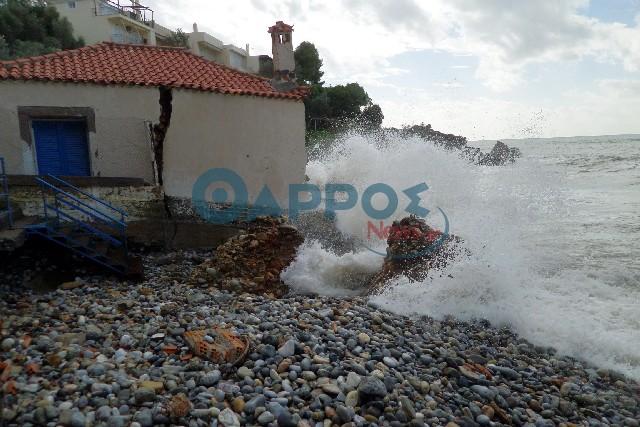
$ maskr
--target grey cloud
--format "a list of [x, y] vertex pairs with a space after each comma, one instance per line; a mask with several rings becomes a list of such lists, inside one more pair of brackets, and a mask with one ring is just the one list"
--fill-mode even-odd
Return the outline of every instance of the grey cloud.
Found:
[[251, 4], [254, 8], [259, 10], [263, 10], [267, 9], [267, 2], [266, 2], [263, 0], [251, 0]]
[[464, 28], [466, 32], [486, 43], [493, 45], [501, 49], [507, 61], [523, 61], [533, 57], [538, 57], [549, 52], [557, 52], [569, 48], [574, 51], [582, 43], [587, 43], [595, 34], [589, 18], [580, 17], [575, 14], [577, 6], [581, 3], [572, 0], [536, 1], [480, 0], [452, 0]]
[[257, 0], [251, 0], [251, 5], [257, 10], [269, 13], [274, 16], [274, 20], [291, 19], [296, 20], [305, 18], [305, 13], [302, 2], [298, 0], [281, 0], [277, 1]]
[[367, 10], [373, 12], [380, 24], [392, 31], [404, 28], [414, 31], [424, 31], [429, 29], [430, 17], [420, 7], [414, 0], [343, 0], [345, 10], [356, 10], [363, 11]]
[[615, 95], [620, 97], [629, 98], [640, 99], [640, 80], [607, 79], [600, 81], [599, 85], [602, 91], [609, 95]]

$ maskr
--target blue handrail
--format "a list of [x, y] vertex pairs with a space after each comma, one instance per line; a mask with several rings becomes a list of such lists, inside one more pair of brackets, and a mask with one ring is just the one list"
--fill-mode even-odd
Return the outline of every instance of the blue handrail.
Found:
[[[43, 207], [45, 219], [43, 223], [31, 225], [27, 227], [28, 234], [41, 236], [120, 274], [126, 274], [130, 268], [127, 240], [127, 225], [125, 221], [126, 212], [84, 191], [53, 175], [36, 177], [36, 181], [42, 189]], [[107, 212], [103, 207], [109, 208]]]
[[[118, 246], [122, 246], [124, 242], [122, 242], [108, 234], [103, 232], [96, 228], [75, 218], [67, 213], [63, 211], [59, 210], [59, 215], [76, 224], [87, 231], [102, 238], [104, 240], [106, 240]], [[47, 204], [48, 207], [55, 210], [55, 207]]]
[[[80, 210], [90, 216], [103, 221], [110, 221], [122, 227], [127, 227], [124, 222], [114, 218], [82, 201], [82, 200], [64, 191], [44, 180], [40, 178], [36, 178], [36, 181], [43, 186], [57, 194], [67, 197], [74, 202], [83, 206], [94, 213], [91, 213], [81, 209], [62, 199], [60, 199], [61, 202], [74, 209]], [[109, 205], [104, 202], [92, 196], [91, 199], [95, 200], [104, 205]], [[119, 212], [121, 211], [116, 208], [112, 208]], [[87, 193], [81, 192], [83, 194]]]
[[[127, 255], [127, 238], [126, 234], [127, 228], [124, 218], [127, 214], [123, 211], [59, 178], [51, 175], [44, 177], [37, 177], [36, 182], [43, 188], [43, 204], [45, 217], [54, 221], [56, 228], [60, 227], [62, 222], [72, 223], [86, 232], [117, 247], [122, 247]], [[120, 218], [116, 218], [110, 214], [99, 209], [67, 191], [56, 186], [57, 182], [62, 187], [77, 191], [81, 195], [96, 202], [100, 205], [108, 208], [115, 213], [119, 214]], [[87, 219], [96, 222], [113, 230], [111, 233], [89, 223]], [[53, 194], [53, 203], [48, 201], [47, 193]], [[56, 217], [49, 217], [50, 211]], [[70, 237], [66, 238], [71, 241], [75, 241]], [[72, 215], [75, 211], [76, 216]]]
[[[60, 197], [59, 199], [57, 201], [65, 206], [74, 210], [77, 210], [89, 217], [94, 219], [105, 225], [110, 226], [116, 229], [121, 230], [126, 229], [126, 224], [122, 223], [115, 219], [107, 217], [105, 218], [99, 216], [87, 209], [83, 209], [82, 207], [74, 205], [72, 202]], [[71, 201], [77, 202], [77, 199], [73, 198], [72, 197]], [[87, 206], [83, 203], [79, 203], [83, 206]], [[60, 196], [63, 196], [63, 194], [59, 193]]]
[[58, 183], [68, 187], [97, 202], [110, 209], [119, 213], [126, 218], [127, 213], [123, 210], [113, 206], [109, 204], [103, 200], [97, 198], [89, 193], [84, 191], [61, 179], [53, 175], [49, 174], [48, 173], [47, 177], [52, 179]]

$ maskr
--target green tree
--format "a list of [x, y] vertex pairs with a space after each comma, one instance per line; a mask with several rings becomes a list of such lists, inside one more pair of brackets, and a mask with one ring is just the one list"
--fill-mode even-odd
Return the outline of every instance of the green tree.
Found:
[[361, 114], [361, 123], [364, 127], [373, 128], [379, 128], [382, 124], [384, 117], [384, 115], [380, 106], [376, 104], [371, 104], [364, 108]]
[[310, 86], [310, 94], [305, 100], [305, 109], [308, 129], [317, 130], [338, 129], [358, 123], [367, 128], [380, 127], [384, 117], [380, 105], [372, 104], [371, 100], [364, 88], [356, 82], [340, 85], [325, 87], [324, 82], [320, 80], [324, 74], [321, 69], [323, 63], [314, 44], [304, 40], [295, 50], [297, 83]]
[[327, 127], [331, 119], [331, 109], [326, 89], [320, 85], [313, 85], [310, 89], [310, 95], [304, 99], [307, 129], [321, 129]]
[[359, 116], [364, 106], [368, 105], [371, 101], [364, 88], [357, 83], [349, 83], [345, 85], [338, 85], [326, 88], [333, 117], [347, 119], [353, 119]]
[[189, 36], [180, 28], [175, 31], [172, 31], [170, 36], [167, 41], [167, 45], [174, 47], [180, 47], [189, 48]]
[[2, 35], [0, 35], [0, 60], [10, 59], [10, 52], [9, 47], [6, 41]]
[[314, 44], [306, 41], [304, 41], [294, 50], [294, 56], [296, 64], [296, 75], [299, 84], [314, 85], [322, 85], [324, 82], [319, 81], [325, 73], [321, 69], [323, 62], [320, 58], [317, 50]]
[[274, 74], [273, 60], [270, 56], [266, 55], [259, 55], [258, 59], [259, 65], [259, 70], [258, 74], [263, 77], [269, 78], [269, 79], [273, 78]]
[[66, 18], [61, 18], [55, 8], [47, 5], [44, 0], [0, 0], [0, 35], [4, 40], [4, 49], [0, 46], [0, 55], [4, 55], [5, 59], [49, 53], [60, 50], [77, 48], [84, 45], [83, 39], [74, 37], [72, 26]]

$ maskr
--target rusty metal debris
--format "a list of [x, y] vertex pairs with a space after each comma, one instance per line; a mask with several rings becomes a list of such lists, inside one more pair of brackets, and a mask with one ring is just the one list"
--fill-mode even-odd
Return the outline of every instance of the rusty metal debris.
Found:
[[249, 342], [248, 338], [241, 336], [231, 329], [221, 328], [211, 328], [213, 329], [197, 330], [188, 331], [184, 333], [184, 338], [193, 353], [199, 357], [209, 360], [217, 364], [221, 364], [230, 363], [234, 365], [241, 363], [246, 356], [249, 350]]
[[170, 400], [167, 405], [167, 411], [170, 418], [174, 419], [184, 417], [188, 415], [191, 410], [192, 406], [191, 402], [188, 398], [183, 392], [174, 396]]
[[465, 363], [464, 365], [459, 367], [460, 372], [465, 376], [474, 380], [485, 379], [491, 380], [493, 377], [490, 371], [485, 367], [479, 364], [475, 363]]
[[440, 231], [433, 229], [421, 218], [412, 215], [399, 221], [395, 221], [389, 231], [387, 256], [381, 270], [369, 280], [368, 293], [374, 295], [383, 292], [386, 288], [388, 283], [397, 277], [404, 276], [413, 281], [423, 281], [432, 270], [441, 270], [455, 258], [463, 254], [470, 255], [469, 251], [460, 246], [462, 242], [458, 237], [444, 234]]

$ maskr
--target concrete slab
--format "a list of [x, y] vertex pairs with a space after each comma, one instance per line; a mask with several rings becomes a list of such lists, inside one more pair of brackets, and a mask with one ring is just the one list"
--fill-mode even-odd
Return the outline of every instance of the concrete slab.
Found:
[[13, 228], [8, 228], [0, 229], [0, 251], [12, 251], [23, 246], [25, 239], [26, 232], [25, 227], [35, 224], [41, 221], [41, 219], [37, 217], [23, 217], [15, 220]]
[[222, 225], [185, 221], [155, 220], [129, 221], [127, 232], [131, 243], [154, 247], [162, 247], [176, 249], [215, 248], [240, 232], [241, 228], [233, 225]]

